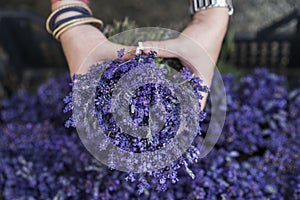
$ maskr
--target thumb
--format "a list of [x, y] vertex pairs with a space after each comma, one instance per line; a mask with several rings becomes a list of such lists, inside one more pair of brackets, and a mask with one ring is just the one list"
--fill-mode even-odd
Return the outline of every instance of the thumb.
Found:
[[141, 49], [143, 53], [147, 54], [151, 52], [151, 51], [155, 51], [156, 52], [158, 57], [170, 58], [177, 57], [175, 43], [176, 45], [175, 40], [167, 40], [163, 41], [148, 41], [142, 42], [142, 47]]

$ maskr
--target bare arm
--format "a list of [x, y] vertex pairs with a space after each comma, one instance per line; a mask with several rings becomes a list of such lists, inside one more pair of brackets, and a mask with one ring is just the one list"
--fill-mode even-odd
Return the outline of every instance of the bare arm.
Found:
[[[165, 41], [150, 41], [144, 42], [145, 52], [152, 50], [158, 51], [158, 56], [167, 58], [174, 57], [179, 59], [186, 66], [192, 69], [196, 75], [203, 79], [206, 85], [210, 88], [214, 71], [220, 52], [223, 40], [226, 33], [229, 19], [228, 10], [227, 8], [212, 8], [214, 9], [201, 10], [196, 13], [191, 21], [178, 38]], [[204, 108], [208, 94], [203, 94], [204, 98], [202, 102], [202, 109]]]
[[[69, 29], [61, 35], [61, 38], [60, 38], [62, 45], [69, 67], [71, 76], [72, 75], [77, 72], [82, 64], [85, 63], [85, 65], [90, 66], [95, 63], [102, 60], [107, 59], [112, 59], [117, 58], [117, 51], [124, 47], [129, 51], [134, 51], [135, 47], [124, 46], [109, 42], [103, 33], [99, 30], [91, 25], [86, 24], [84, 25], [80, 25]], [[76, 3], [82, 4], [82, 2], [75, 0], [71, 0], [67, 1], [59, 1], [51, 5], [52, 11], [57, 9], [65, 5]], [[93, 55], [90, 54], [94, 48], [103, 43], [103, 51], [93, 52]], [[59, 19], [65, 18], [71, 16], [76, 15], [76, 12], [68, 12], [68, 13], [61, 15]]]

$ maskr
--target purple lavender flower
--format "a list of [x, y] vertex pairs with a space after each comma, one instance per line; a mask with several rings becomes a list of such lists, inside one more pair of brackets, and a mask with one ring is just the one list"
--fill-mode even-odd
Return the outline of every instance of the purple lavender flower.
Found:
[[122, 58], [124, 56], [125, 52], [125, 48], [121, 49], [118, 51], [118, 58]]

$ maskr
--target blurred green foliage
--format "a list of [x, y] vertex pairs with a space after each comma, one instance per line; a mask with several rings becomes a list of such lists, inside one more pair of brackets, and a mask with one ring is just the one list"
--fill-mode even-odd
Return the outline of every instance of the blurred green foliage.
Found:
[[106, 25], [106, 26], [103, 32], [107, 37], [111, 37], [125, 31], [132, 29], [137, 28], [135, 21], [131, 20], [127, 17], [122, 21], [114, 20], [112, 25]]

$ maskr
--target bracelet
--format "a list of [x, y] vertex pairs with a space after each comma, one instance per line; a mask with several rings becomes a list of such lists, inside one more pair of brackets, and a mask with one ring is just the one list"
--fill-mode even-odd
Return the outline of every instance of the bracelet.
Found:
[[232, 15], [234, 12], [233, 4], [233, 0], [197, 0], [190, 0], [190, 11], [193, 16], [197, 11], [201, 10], [205, 10], [209, 8], [218, 8], [222, 7], [230, 9], [229, 10], [229, 15]]
[[92, 13], [91, 9], [86, 6], [87, 5], [81, 4], [70, 4], [61, 7], [51, 13], [49, 17], [47, 18], [46, 25], [46, 30], [51, 34], [52, 34], [54, 23], [55, 25], [55, 20], [59, 15], [69, 11], [75, 11], [83, 13], [85, 12], [81, 10], [85, 10], [88, 11], [89, 14], [92, 15]]
[[[51, 0], [51, 4], [53, 4], [60, 1], [67, 1], [65, 0]], [[86, 4], [89, 4], [91, 2], [88, 0], [77, 0], [80, 1]]]
[[[61, 7], [51, 13], [46, 22], [46, 27], [47, 31], [51, 34], [59, 41], [62, 34], [69, 29], [76, 26], [86, 24], [90, 24], [94, 25], [99, 28], [103, 27], [103, 22], [100, 20], [93, 17], [92, 16], [92, 12], [89, 7], [83, 4], [70, 4]], [[56, 20], [60, 15], [65, 13], [67, 12], [71, 12], [73, 11], [81, 13], [70, 17], [69, 17], [62, 19], [56, 22]]]
[[84, 14], [82, 15], [77, 15], [70, 17], [60, 20], [53, 25], [53, 28], [51, 28], [51, 24], [50, 22], [50, 27], [52, 31], [53, 35], [54, 34], [54, 30], [55, 30], [59, 29], [57, 28], [64, 24], [70, 21], [75, 19], [79, 19], [83, 18], [92, 17], [92, 15], [88, 14]]
[[54, 30], [52, 34], [54, 35], [52, 36], [56, 36], [58, 32], [59, 32], [63, 29], [74, 23], [79, 22], [77, 21], [82, 21], [82, 20], [91, 18], [93, 17], [88, 17], [90, 18], [79, 18], [73, 19], [62, 24]]
[[73, 27], [84, 24], [94, 24], [99, 26], [99, 28], [103, 26], [103, 22], [101, 20], [91, 17], [88, 18], [76, 19], [75, 19], [68, 22], [64, 24], [57, 28], [60, 30], [55, 30], [55, 32], [53, 32], [53, 35], [59, 42], [60, 38], [60, 37], [64, 32]]
[[[66, 12], [74, 11], [77, 12], [81, 13], [83, 15], [76, 15], [76, 17], [86, 16], [90, 17], [91, 15], [91, 13], [87, 10], [83, 8], [75, 7], [67, 7], [67, 8], [59, 10], [59, 11], [54, 14], [50, 20], [49, 25], [50, 31], [53, 32], [53, 30], [57, 28], [61, 23], [64, 23], [65, 19], [61, 20], [56, 23], [55, 22], [58, 16]], [[74, 15], [73, 17], [75, 17]]]

